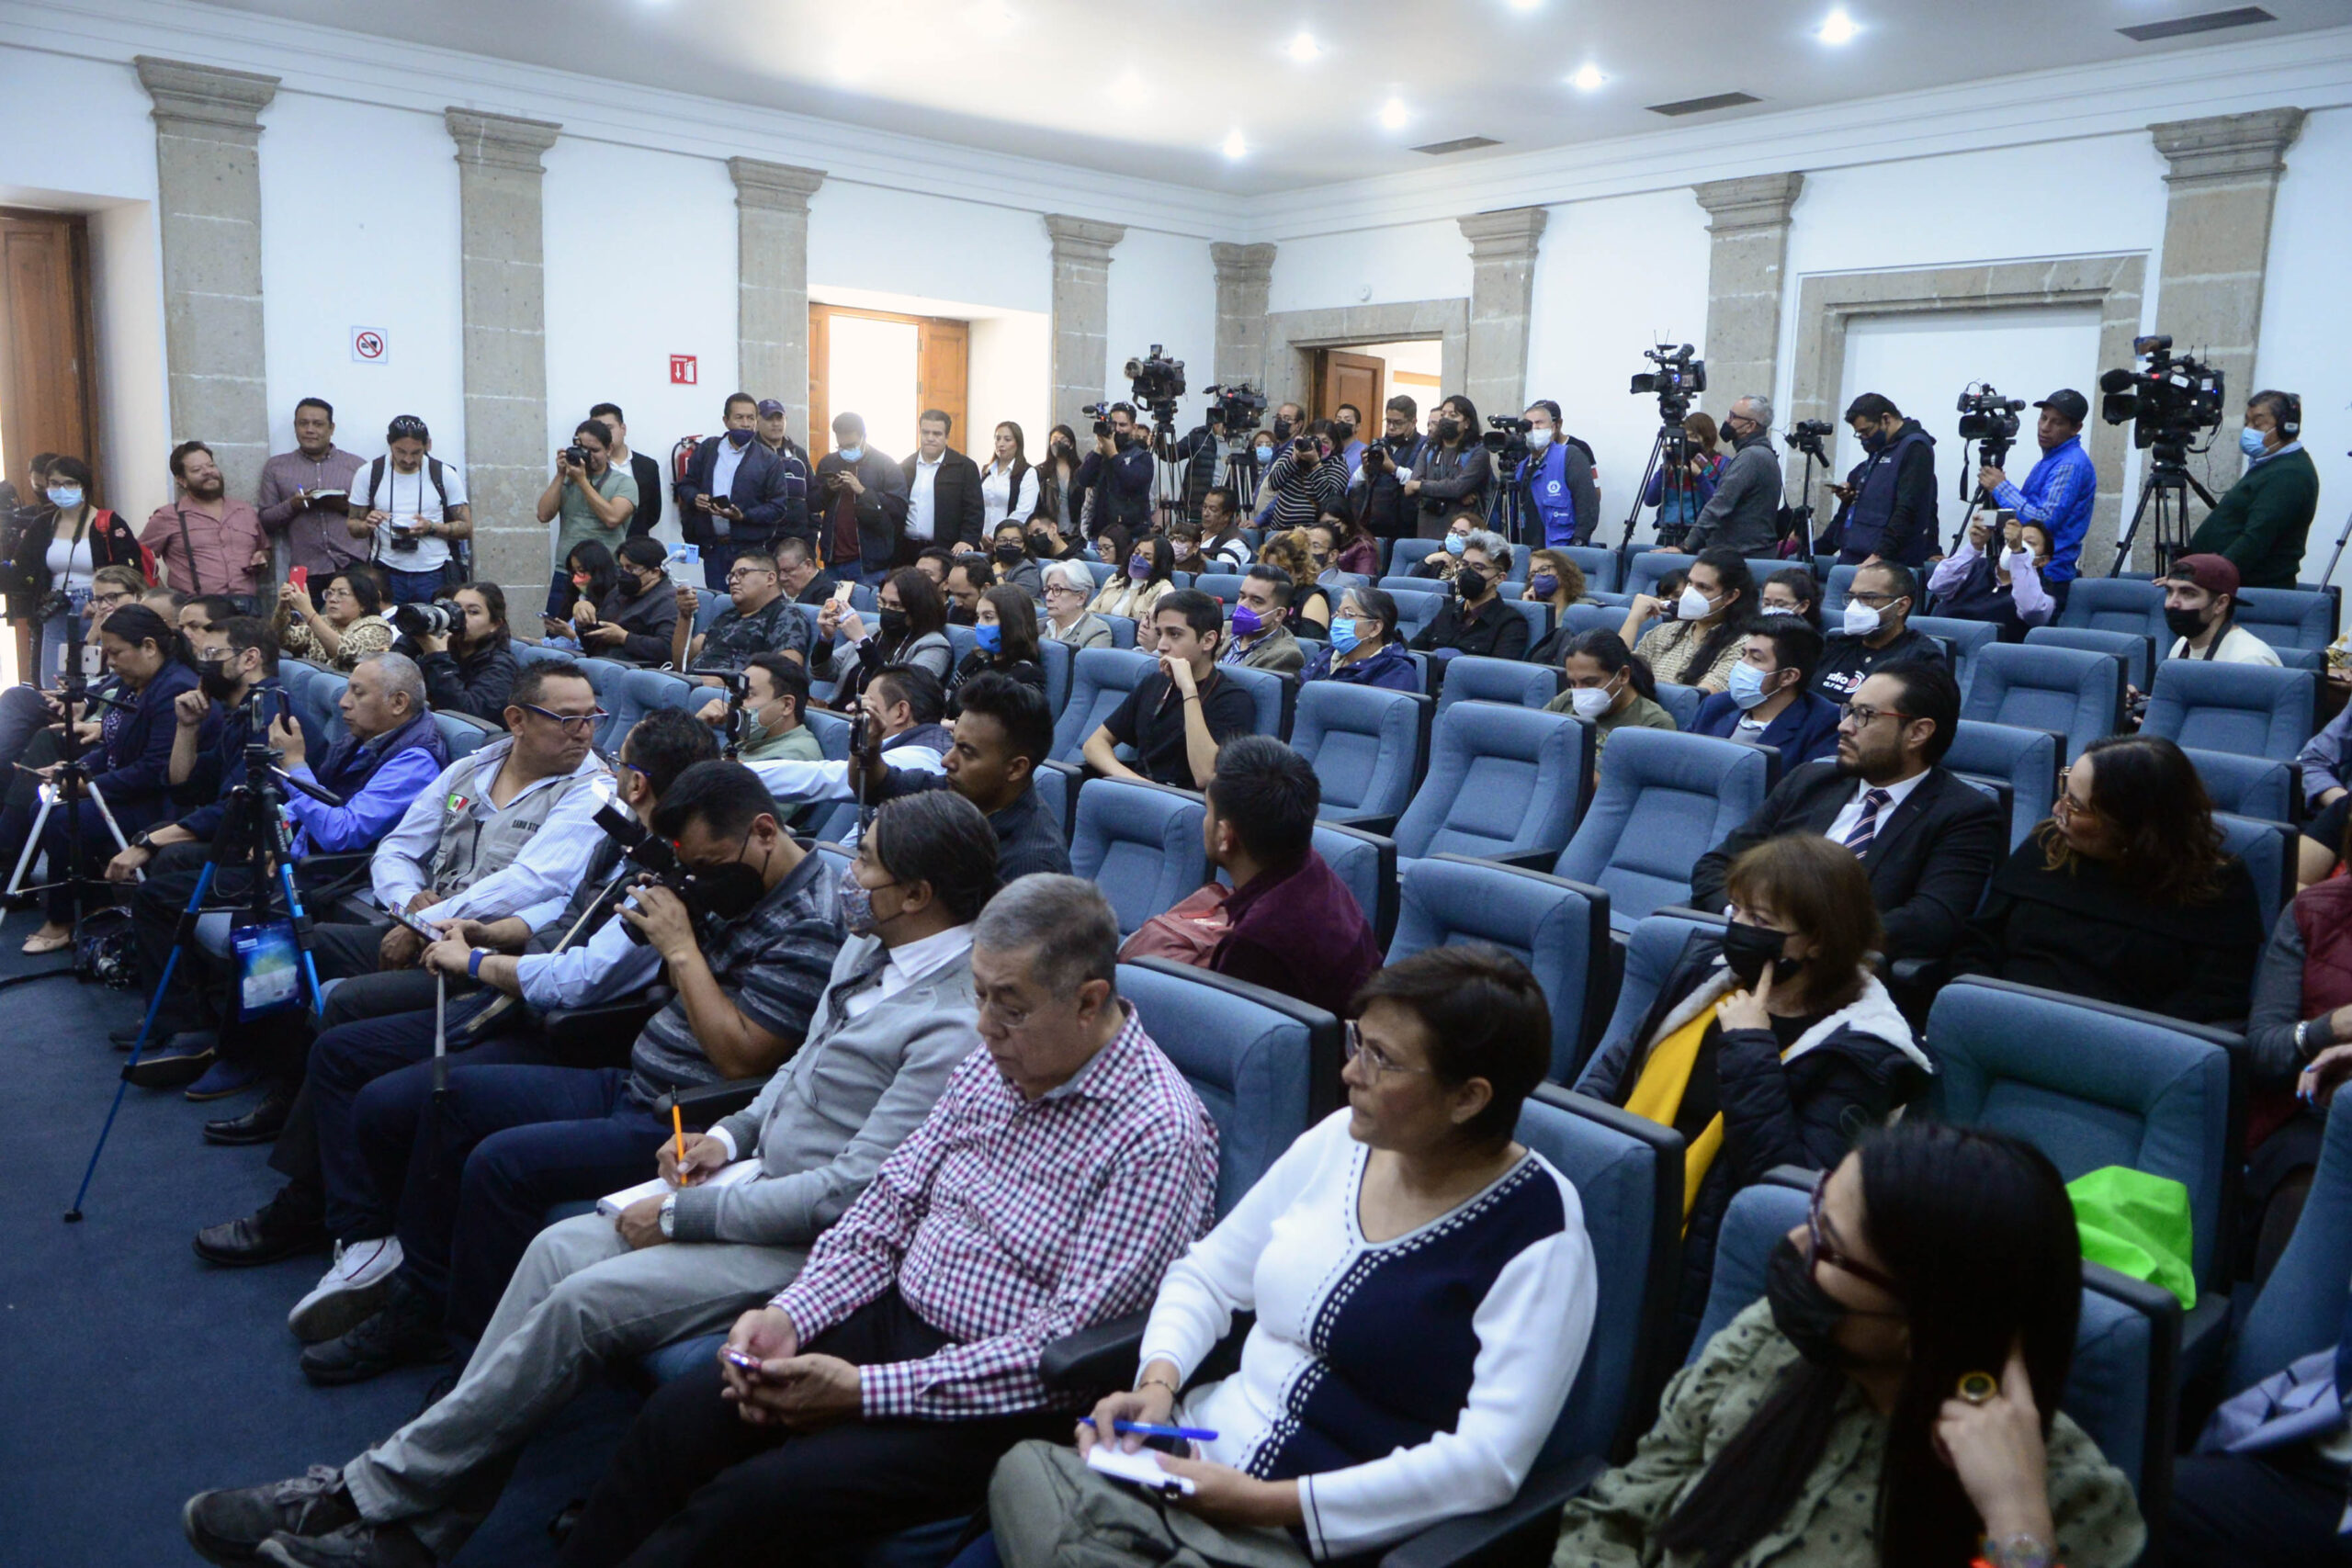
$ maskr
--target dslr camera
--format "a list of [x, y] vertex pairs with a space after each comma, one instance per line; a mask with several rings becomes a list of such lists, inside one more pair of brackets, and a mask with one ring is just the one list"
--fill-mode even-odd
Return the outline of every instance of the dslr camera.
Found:
[[1789, 433], [1792, 445], [1799, 451], [1809, 455], [1826, 466], [1828, 459], [1824, 443], [1835, 428], [1830, 421], [1817, 420], [1798, 422]]
[[1661, 423], [1678, 425], [1689, 414], [1691, 397], [1707, 389], [1704, 360], [1694, 357], [1694, 345], [1685, 344], [1676, 346], [1662, 344], [1643, 353], [1657, 367], [1652, 371], [1633, 376], [1630, 388], [1631, 395], [1653, 395], [1658, 398]]
[[1184, 363], [1165, 358], [1162, 344], [1153, 344], [1145, 358], [1128, 358], [1123, 369], [1131, 383], [1131, 400], [1139, 407], [1149, 406], [1158, 413], [1163, 404], [1171, 414], [1176, 401], [1185, 393]]
[[[644, 874], [633, 880], [641, 883], [652, 883], [671, 889], [693, 910], [698, 909], [694, 892], [694, 878], [668, 841], [650, 832], [629, 809], [612, 799], [601, 805], [593, 818], [595, 825], [622, 846], [624, 859]], [[646, 937], [634, 926], [622, 921], [631, 942], [642, 946]]]
[[2110, 425], [2132, 423], [2135, 447], [2156, 447], [2159, 461], [2180, 463], [2199, 432], [2216, 429], [2223, 417], [2224, 379], [2222, 371], [2186, 355], [2173, 355], [2171, 335], [2155, 334], [2136, 338], [2132, 346], [2138, 361], [2133, 367], [2109, 369], [2100, 378], [2102, 420]]
[[590, 454], [582, 446], [575, 443], [565, 447], [562, 455], [567, 464], [584, 467], [588, 464]]
[[412, 637], [447, 637], [456, 624], [454, 609], [445, 602], [401, 604], [391, 608], [387, 616], [395, 628]]
[[1207, 412], [1207, 423], [1221, 426], [1229, 434], [1240, 434], [1254, 431], [1267, 406], [1267, 399], [1244, 382], [1228, 386], [1211, 385], [1204, 391], [1211, 400]]

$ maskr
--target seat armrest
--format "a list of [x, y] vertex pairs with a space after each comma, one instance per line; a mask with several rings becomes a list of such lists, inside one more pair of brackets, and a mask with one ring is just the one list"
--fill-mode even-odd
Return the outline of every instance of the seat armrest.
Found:
[[1561, 851], [1555, 849], [1548, 851], [1532, 851], [1515, 855], [1492, 857], [1496, 863], [1516, 868], [1549, 874], [1560, 858]]
[[727, 1080], [678, 1090], [657, 1100], [654, 1109], [657, 1118], [665, 1116], [674, 1104], [684, 1124], [703, 1132], [716, 1123], [750, 1107], [765, 1085], [766, 1079]]
[[1393, 837], [1396, 825], [1399, 818], [1396, 814], [1340, 814], [1319, 818], [1328, 824], [1350, 828], [1385, 837]]
[[1048, 1388], [1059, 1391], [1127, 1387], [1132, 1383], [1148, 1313], [1137, 1313], [1077, 1331], [1046, 1346], [1040, 1356], [1040, 1377]]
[[1542, 1468], [1530, 1474], [1515, 1497], [1502, 1506], [1442, 1521], [1393, 1547], [1383, 1557], [1380, 1568], [1443, 1568], [1511, 1562], [1548, 1562], [1564, 1505], [1588, 1487], [1606, 1468], [1600, 1456], [1586, 1456]]
[[657, 986], [630, 997], [601, 1004], [552, 1010], [542, 1016], [542, 1030], [564, 1066], [622, 1066], [628, 1063], [632, 1046], [647, 1022], [668, 1003], [673, 994], [668, 987]]

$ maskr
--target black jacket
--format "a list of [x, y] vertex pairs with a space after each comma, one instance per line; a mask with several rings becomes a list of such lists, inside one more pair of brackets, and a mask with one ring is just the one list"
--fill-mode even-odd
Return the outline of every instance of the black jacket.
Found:
[[1419, 505], [1404, 496], [1396, 470], [1401, 468], [1418, 475], [1426, 443], [1419, 436], [1394, 442], [1385, 437], [1374, 443], [1392, 459], [1375, 471], [1362, 466], [1348, 492], [1349, 509], [1365, 530], [1376, 537], [1389, 539], [1412, 536], [1418, 527]]
[[1465, 617], [1459, 598], [1449, 595], [1433, 618], [1410, 642], [1410, 648], [1420, 652], [1451, 648], [1464, 654], [1514, 660], [1523, 659], [1528, 649], [1530, 623], [1498, 593], [1478, 608], [1476, 617]]
[[650, 536], [662, 519], [663, 488], [662, 464], [649, 454], [632, 451], [629, 465], [640, 499], [630, 518], [626, 531], [628, 537]]
[[1099, 450], [1088, 451], [1076, 477], [1078, 487], [1093, 491], [1093, 509], [1084, 523], [1090, 537], [1098, 537], [1105, 527], [1120, 526], [1130, 539], [1150, 531], [1152, 523], [1152, 489], [1156, 476], [1155, 459], [1148, 442], [1139, 437], [1107, 460]]
[[478, 649], [469, 650], [461, 658], [453, 650], [418, 655], [418, 662], [425, 682], [429, 705], [435, 709], [465, 713], [496, 724], [501, 723], [520, 664], [512, 649], [511, 638], [503, 637]]
[[[906, 478], [899, 464], [868, 445], [856, 464], [851, 464], [836, 450], [819, 459], [810, 492], [809, 506], [821, 537], [822, 553], [829, 565], [838, 568], [844, 564], [843, 540], [835, 536], [830, 523], [838, 497], [826, 486], [829, 477], [844, 469], [853, 470], [864, 489], [853, 499], [860, 574], [880, 573], [897, 564], [898, 530], [890, 504], [894, 492], [902, 491]], [[904, 519], [904, 495], [899, 492], [895, 518]]]
[[597, 607], [598, 625], [620, 626], [626, 635], [619, 646], [598, 644], [582, 647], [585, 656], [615, 659], [657, 669], [671, 664], [674, 651], [674, 631], [679, 614], [673, 582], [664, 574], [651, 588], [633, 596], [616, 587]]
[[[959, 547], [982, 548], [984, 511], [979, 468], [969, 457], [950, 447], [944, 451], [933, 484], [933, 537], [926, 544], [955, 550]], [[912, 453], [899, 462], [905, 488], [881, 498], [884, 508], [898, 527], [907, 565], [926, 543], [905, 538], [905, 524], [911, 509], [911, 493], [921, 455]]]
[[[1862, 860], [1885, 931], [1885, 959], [1946, 957], [1952, 952], [2007, 843], [2007, 817], [1995, 800], [1939, 765], [1930, 769], [1913, 791], [1882, 820]], [[1784, 776], [1751, 818], [1698, 860], [1691, 872], [1691, 907], [1713, 912], [1725, 906], [1724, 878], [1731, 863], [1745, 849], [1787, 832], [1824, 833], [1862, 781], [1840, 773], [1834, 760], [1807, 763]]]
[[1855, 471], [1856, 498], [1845, 513], [1840, 533], [1841, 562], [1854, 565], [1871, 554], [1917, 569], [1939, 545], [1933, 439], [1916, 420], [1906, 420], [1893, 438]]
[[718, 453], [726, 439], [723, 434], [704, 438], [689, 459], [686, 478], [675, 487], [682, 537], [701, 546], [722, 544], [735, 547], [763, 547], [783, 537], [797, 537], [814, 543], [815, 535], [809, 513], [805, 475], [795, 475], [791, 463], [753, 437], [734, 474], [728, 498], [743, 514], [740, 520], [730, 520], [729, 538], [718, 541], [709, 514], [695, 507], [695, 498], [711, 493]]
[[[1705, 1129], [1708, 1089], [1724, 1122], [1723, 1142], [1690, 1205], [1671, 1359], [1678, 1363], [1703, 1315], [1720, 1224], [1733, 1197], [1779, 1164], [1820, 1170], [1834, 1168], [1860, 1136], [1909, 1100], [1928, 1076], [1928, 1059], [1883, 986], [1871, 977], [1858, 1000], [1819, 1021], [1791, 1043], [1786, 1057], [1772, 1030], [1718, 1030], [1712, 1053], [1703, 1046], [1682, 1106], [1690, 1137]], [[1639, 1027], [1631, 1035], [1604, 1044], [1577, 1079], [1577, 1090], [1622, 1107], [1631, 1096], [1652, 1048], [1736, 986], [1720, 959], [1721, 937], [1713, 931], [1693, 932]]]
[[2100, 863], [2078, 859], [2073, 869], [2052, 870], [2039, 832], [2020, 844], [1994, 876], [1980, 912], [1969, 924], [1954, 958], [1954, 974], [1982, 974], [2205, 1024], [2247, 1018], [2256, 968], [2266, 936], [2253, 879], [2242, 863], [2229, 859], [2216, 897], [2187, 907], [2161, 907], [2134, 893]]

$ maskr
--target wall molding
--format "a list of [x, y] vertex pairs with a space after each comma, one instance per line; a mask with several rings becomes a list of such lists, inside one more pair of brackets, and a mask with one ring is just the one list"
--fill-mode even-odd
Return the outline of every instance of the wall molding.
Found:
[[1271, 312], [1266, 317], [1263, 389], [1270, 410], [1287, 400], [1307, 405], [1312, 390], [1310, 352], [1316, 348], [1435, 337], [1441, 344], [1442, 385], [1451, 388], [1464, 387], [1468, 374], [1471, 300], [1463, 295], [1449, 298]]

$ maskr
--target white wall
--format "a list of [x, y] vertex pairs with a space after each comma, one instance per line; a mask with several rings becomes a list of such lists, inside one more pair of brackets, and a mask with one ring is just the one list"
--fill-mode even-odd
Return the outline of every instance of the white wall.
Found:
[[1040, 214], [970, 200], [915, 194], [829, 180], [810, 199], [808, 278], [812, 290], [833, 287], [888, 292], [1039, 312], [1051, 310], [1051, 244]]
[[[1215, 276], [1206, 244], [1191, 238], [1131, 228], [1111, 253], [1104, 395], [1114, 400], [1128, 400], [1131, 384], [1123, 372], [1127, 359], [1147, 356], [1152, 344], [1161, 344], [1167, 356], [1185, 363], [1186, 395], [1180, 400], [1175, 427], [1179, 436], [1204, 421], [1206, 401], [1202, 389], [1219, 379], [1215, 364]], [[1080, 430], [1082, 449], [1087, 433]]]
[[[2352, 319], [2346, 301], [2346, 256], [2352, 256], [2352, 211], [2345, 198], [2352, 187], [2352, 110], [2312, 114], [2289, 156], [2276, 207], [2255, 386], [2233, 390], [2233, 397], [2266, 387], [2295, 391], [2303, 399], [2304, 445], [2321, 471], [2320, 506], [2307, 540], [2302, 581], [2318, 581], [2352, 505]], [[2335, 581], [2352, 581], [2352, 561], [2338, 567]]]
[[1274, 311], [1467, 296], [1471, 278], [1470, 246], [1455, 221], [1441, 220], [1288, 240], [1279, 246], [1271, 279], [1269, 309]]
[[[439, 117], [282, 91], [264, 113], [264, 156], [260, 159], [265, 340], [272, 450], [291, 448], [294, 403], [303, 396], [320, 396], [335, 407], [337, 445], [368, 458], [383, 454], [386, 425], [398, 414], [416, 414], [432, 430], [434, 455], [448, 465], [464, 463], [458, 170]], [[356, 326], [382, 333], [388, 350], [380, 363], [355, 361], [350, 334]], [[348, 172], [360, 163], [397, 174], [381, 181], [354, 182]]]
[[1021, 427], [1028, 457], [1033, 463], [1044, 453], [1049, 420], [1050, 315], [1023, 310], [971, 321], [967, 429], [956, 434], [956, 445], [984, 464], [989, 459], [995, 424], [1009, 420]]
[[108, 505], [137, 523], [171, 498], [173, 488], [164, 455], [169, 452], [168, 387], [164, 351], [160, 243], [153, 201], [121, 203], [91, 214], [93, 311], [98, 365], [98, 417], [104, 491]]

